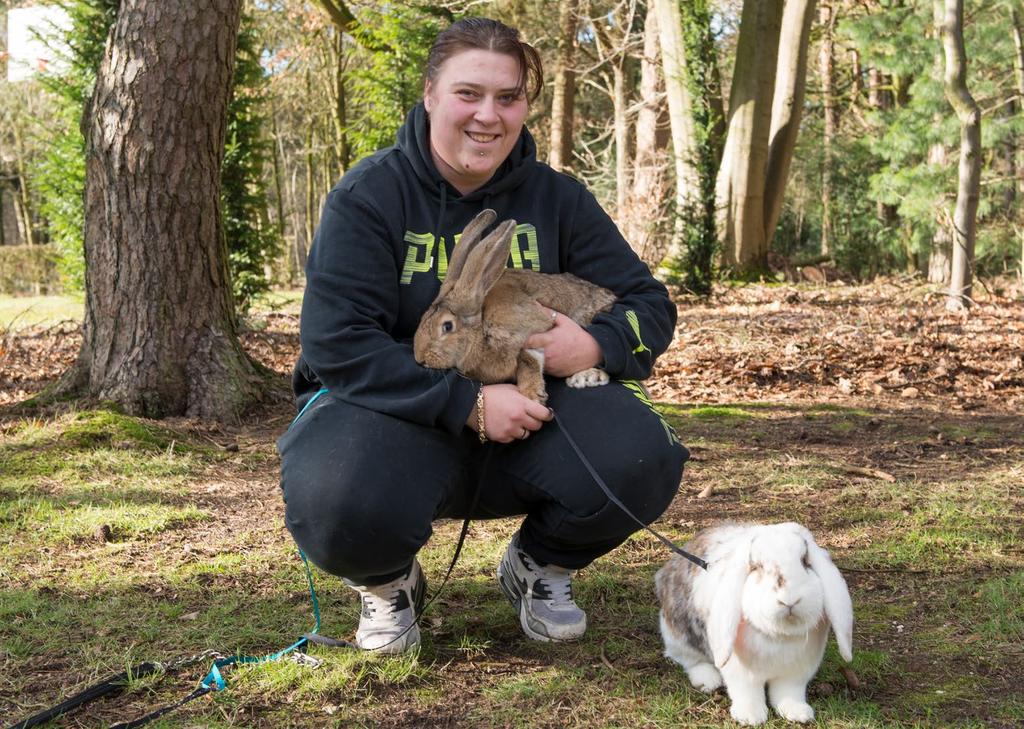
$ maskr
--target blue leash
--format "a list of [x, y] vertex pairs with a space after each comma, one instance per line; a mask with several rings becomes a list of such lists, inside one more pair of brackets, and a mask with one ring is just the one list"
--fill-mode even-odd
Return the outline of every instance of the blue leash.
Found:
[[[197, 688], [180, 700], [162, 707], [134, 720], [110, 725], [109, 729], [133, 729], [147, 724], [197, 698], [213, 691], [222, 691], [228, 686], [221, 670], [233, 664], [257, 664], [275, 661], [309, 643], [316, 643], [339, 647], [355, 647], [351, 643], [319, 635], [321, 617], [311, 569], [306, 555], [299, 549], [299, 554], [304, 563], [313, 609], [315, 624], [312, 630], [284, 649], [265, 656], [235, 655], [216, 659]], [[50, 721], [73, 709], [113, 692], [122, 690], [130, 680], [162, 671], [166, 673], [201, 660], [211, 653], [210, 652], [168, 663], [150, 662], [142, 663], [129, 670], [110, 677], [82, 691], [57, 705], [11, 725], [9, 729], [28, 729]]]
[[[196, 689], [178, 701], [164, 706], [134, 720], [110, 725], [109, 729], [134, 729], [150, 722], [205, 694], [226, 689], [227, 684], [221, 669], [236, 664], [257, 664], [275, 661], [309, 643], [319, 644], [333, 647], [356, 648], [353, 643], [320, 635], [321, 619], [319, 603], [308, 558], [301, 549], [297, 551], [305, 567], [314, 617], [314, 627], [295, 642], [275, 653], [264, 656], [236, 655], [216, 659], [207, 674]], [[143, 663], [131, 670], [111, 677], [79, 693], [58, 705], [12, 725], [9, 729], [30, 729], [104, 695], [123, 688], [131, 677], [141, 677], [162, 670], [167, 672], [194, 662], [199, 656], [165, 664], [154, 662]], [[641, 527], [653, 535], [673, 552], [706, 570], [708, 565], [703, 559], [687, 552], [636, 517], [612, 492], [590, 463], [553, 410], [554, 419], [570, 446], [606, 497]], [[439, 589], [423, 609], [435, 600], [451, 575], [468, 532], [469, 516], [464, 521], [453, 559]], [[310, 399], [289, 426], [293, 425], [327, 389], [323, 388]], [[474, 512], [479, 494], [479, 487], [474, 494], [470, 511]], [[489, 448], [485, 464], [489, 462], [492, 449]]]

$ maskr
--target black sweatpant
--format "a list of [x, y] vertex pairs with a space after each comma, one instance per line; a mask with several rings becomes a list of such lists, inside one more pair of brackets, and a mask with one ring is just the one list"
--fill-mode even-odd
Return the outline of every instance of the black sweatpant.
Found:
[[[479, 444], [477, 434], [467, 428], [458, 436], [351, 405], [325, 393], [316, 399], [277, 442], [282, 461], [281, 480], [286, 506], [286, 524], [298, 545], [318, 567], [359, 584], [382, 584], [402, 574], [431, 535], [434, 519], [467, 517], [474, 488], [480, 483], [479, 501], [473, 519], [526, 515], [520, 530], [521, 548], [540, 562], [578, 570], [619, 545], [639, 527], [599, 489], [553, 420], [521, 442]], [[653, 410], [640, 384], [614, 382], [601, 388], [571, 389], [560, 379], [548, 379], [549, 404], [611, 490], [646, 524], [660, 516], [676, 494], [688, 452], [669, 425]]]

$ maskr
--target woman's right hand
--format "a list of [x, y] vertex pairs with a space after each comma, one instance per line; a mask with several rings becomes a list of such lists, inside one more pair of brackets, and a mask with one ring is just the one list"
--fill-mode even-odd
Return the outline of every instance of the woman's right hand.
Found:
[[[548, 408], [522, 395], [514, 384], [496, 384], [483, 386], [485, 435], [490, 440], [502, 443], [508, 443], [518, 439], [526, 439], [530, 433], [540, 429], [544, 423], [552, 419], [553, 415]], [[471, 421], [476, 417], [473, 413]]]

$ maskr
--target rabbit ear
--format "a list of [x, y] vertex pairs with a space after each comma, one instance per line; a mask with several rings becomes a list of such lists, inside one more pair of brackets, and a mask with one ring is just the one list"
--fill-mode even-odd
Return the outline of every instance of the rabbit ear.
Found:
[[714, 594], [711, 601], [707, 624], [708, 641], [716, 667], [722, 668], [731, 657], [742, 617], [742, 591], [749, 572], [750, 552], [750, 542], [748, 541], [733, 552], [722, 562], [710, 565], [708, 570], [715, 570], [718, 574], [708, 574], [714, 585]]
[[840, 654], [846, 662], [852, 661], [853, 608], [847, 585], [842, 575], [825, 550], [819, 546], [808, 535], [807, 540], [809, 563], [821, 582], [823, 589], [825, 612], [834, 631]]
[[477, 312], [481, 310], [486, 295], [498, 280], [505, 269], [509, 254], [509, 245], [516, 226], [516, 220], [507, 220], [502, 223], [469, 253], [459, 278], [460, 296], [464, 297], [462, 303], [468, 311]]
[[468, 256], [480, 241], [484, 230], [493, 223], [496, 218], [496, 212], [491, 209], [484, 209], [466, 226], [458, 242], [453, 249], [452, 257], [449, 261], [445, 280], [442, 285], [440, 293], [444, 294], [451, 290], [459, 278]]

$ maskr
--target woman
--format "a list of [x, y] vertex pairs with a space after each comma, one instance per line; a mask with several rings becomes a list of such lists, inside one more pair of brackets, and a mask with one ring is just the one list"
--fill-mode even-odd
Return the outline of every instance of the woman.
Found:
[[[428, 370], [414, 362], [411, 340], [421, 316], [436, 295], [460, 231], [484, 207], [520, 222], [510, 250], [511, 265], [551, 272], [569, 271], [615, 292], [617, 304], [585, 329], [553, 311], [554, 327], [526, 343], [545, 352], [545, 372], [556, 379], [592, 366], [602, 366], [614, 380], [609, 386], [571, 391], [560, 378], [548, 382], [549, 402], [618, 497], [645, 522], [656, 520], [675, 496], [687, 453], [633, 380], [645, 378], [672, 338], [676, 310], [665, 290], [638, 259], [591, 194], [580, 183], [539, 163], [524, 120], [543, 83], [539, 56], [510, 28], [491, 19], [461, 19], [438, 36], [427, 61], [423, 101], [411, 110], [395, 144], [358, 163], [329, 194], [309, 260], [300, 327], [302, 352], [293, 379], [300, 415], [279, 442], [287, 526], [301, 549], [321, 568], [341, 577], [361, 595], [362, 611], [355, 642], [364, 649], [399, 653], [420, 643], [415, 617], [426, 588], [416, 556], [437, 518], [526, 516], [497, 568], [499, 584], [517, 610], [524, 633], [537, 640], [572, 640], [583, 636], [587, 618], [572, 598], [572, 573], [619, 545], [636, 529], [633, 522], [603, 495], [554, 424], [550, 410], [522, 396], [512, 384], [481, 385], [452, 371]], [[478, 488], [477, 507], [467, 515]]]

